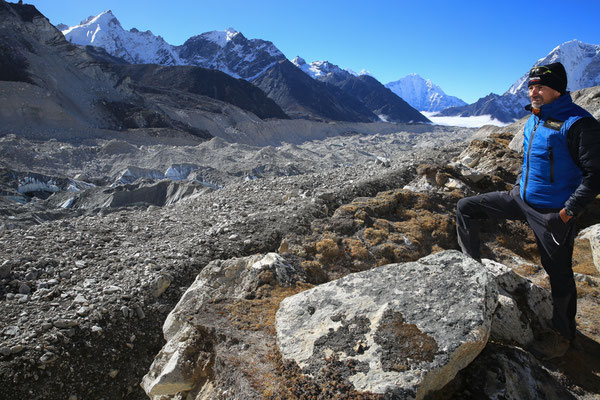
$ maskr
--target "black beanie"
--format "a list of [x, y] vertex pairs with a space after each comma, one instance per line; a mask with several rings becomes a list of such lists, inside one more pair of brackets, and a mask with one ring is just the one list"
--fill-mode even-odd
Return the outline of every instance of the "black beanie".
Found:
[[533, 67], [529, 73], [529, 78], [528, 87], [537, 84], [547, 86], [563, 94], [566, 93], [567, 83], [567, 75], [564, 66], [559, 62], [541, 66]]

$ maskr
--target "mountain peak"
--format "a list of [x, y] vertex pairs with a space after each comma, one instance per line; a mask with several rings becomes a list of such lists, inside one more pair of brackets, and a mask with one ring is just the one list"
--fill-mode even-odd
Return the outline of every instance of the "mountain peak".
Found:
[[233, 28], [228, 28], [223, 31], [212, 31], [204, 33], [199, 36], [206, 40], [210, 41], [216, 44], [222, 48], [226, 46], [228, 42], [232, 41], [236, 36], [241, 35], [241, 33]]
[[293, 60], [291, 60], [292, 63], [297, 66], [300, 67], [307, 64], [305, 60], [301, 57], [300, 56], [296, 56]]
[[156, 37], [149, 31], [141, 32], [134, 27], [129, 31], [124, 30], [120, 23], [111, 10], [107, 10], [93, 17], [89, 17], [79, 25], [65, 29], [61, 29], [62, 33], [69, 42], [80, 45], [89, 45], [103, 47], [109, 54], [122, 59], [129, 63], [153, 63], [165, 65], [180, 65], [180, 60], [171, 47], [160, 37]]
[[[80, 24], [73, 27], [69, 27], [64, 29], [60, 29], [63, 33], [65, 35], [73, 30], [77, 28], [86, 28], [91, 29], [92, 26], [96, 27], [96, 31], [98, 28], [105, 29], [112, 25], [122, 29], [121, 25], [117, 18], [114, 15], [111, 10], [107, 10], [95, 16], [90, 16], [84, 20], [80, 22]], [[62, 24], [61, 28], [65, 26]]]
[[[575, 39], [563, 43], [556, 47], [545, 57], [538, 60], [532, 67], [558, 62], [563, 64], [567, 73], [568, 81], [567, 91], [573, 91], [600, 84], [600, 76], [590, 71], [596, 71], [600, 69], [600, 45], [587, 44]], [[505, 94], [516, 95], [527, 101], [527, 91], [528, 71], [509, 88]]]
[[431, 80], [426, 80], [416, 73], [412, 73], [396, 81], [384, 85], [402, 98], [417, 110], [431, 112], [439, 111], [446, 108], [467, 105], [464, 101], [453, 96], [447, 96], [440, 87], [432, 83]]
[[317, 78], [330, 75], [340, 75], [345, 76], [351, 73], [347, 71], [342, 69], [337, 65], [333, 64], [326, 60], [318, 61], [314, 61], [308, 64], [303, 58], [298, 56], [290, 61], [307, 74], [313, 78]]
[[120, 23], [110, 9], [101, 13], [96, 16], [91, 16], [84, 20], [80, 25], [103, 24], [107, 24], [114, 23], [120, 26]]

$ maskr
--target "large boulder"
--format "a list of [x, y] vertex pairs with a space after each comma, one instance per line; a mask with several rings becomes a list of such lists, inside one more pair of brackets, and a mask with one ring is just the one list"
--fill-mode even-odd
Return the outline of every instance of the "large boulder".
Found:
[[[280, 256], [274, 253], [256, 255], [247, 257], [213, 261], [204, 268], [173, 310], [169, 315], [163, 327], [164, 336], [167, 342], [155, 359], [141, 385], [151, 399], [165, 399], [188, 394], [193, 398], [221, 398], [223, 394], [216, 382], [226, 379], [227, 399], [260, 398], [259, 394], [249, 380], [253, 378], [252, 373], [244, 369], [252, 370], [258, 365], [262, 365], [270, 350], [270, 336], [255, 325], [269, 325], [260, 312], [252, 311], [247, 299], [255, 299], [269, 288], [290, 286], [296, 280], [296, 271]], [[276, 308], [280, 299], [271, 295], [262, 302], [263, 308]], [[263, 374], [268, 375], [266, 363], [261, 369]], [[254, 371], [256, 379], [264, 378]], [[269, 302], [272, 297], [274, 306]]]
[[550, 291], [534, 284], [516, 273], [509, 267], [491, 260], [484, 259], [483, 263], [486, 269], [496, 278], [499, 288], [498, 304], [493, 317], [491, 332], [491, 339], [507, 344], [514, 344], [526, 348], [530, 346], [539, 332], [551, 328], [550, 323], [552, 315], [552, 301]]
[[495, 278], [479, 263], [457, 251], [446, 251], [404, 264], [392, 264], [367, 271], [356, 273], [285, 299], [276, 315], [277, 341], [283, 359], [296, 362], [303, 372], [317, 378], [331, 361], [344, 366], [339, 372], [360, 392], [371, 392], [403, 399], [421, 398], [445, 385], [480, 353], [488, 341], [493, 314], [497, 304], [498, 290]]

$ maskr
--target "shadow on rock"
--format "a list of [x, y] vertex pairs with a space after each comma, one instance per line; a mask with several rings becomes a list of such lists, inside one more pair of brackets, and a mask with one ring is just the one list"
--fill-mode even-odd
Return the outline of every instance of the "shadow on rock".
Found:
[[600, 394], [600, 344], [589, 337], [578, 331], [576, 337], [571, 347], [563, 357], [547, 361], [543, 364], [552, 371], [554, 371], [564, 376], [570, 385], [574, 385], [575, 392], [577, 392], [577, 387], [581, 388], [588, 392]]

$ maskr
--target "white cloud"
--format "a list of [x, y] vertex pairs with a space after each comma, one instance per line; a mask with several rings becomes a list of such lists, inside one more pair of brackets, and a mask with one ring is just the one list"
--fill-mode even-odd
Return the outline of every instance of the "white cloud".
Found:
[[454, 126], [472, 128], [478, 128], [484, 125], [506, 126], [509, 123], [504, 123], [487, 115], [467, 117], [451, 116], [436, 116], [437, 113], [433, 112], [420, 112], [437, 125]]

